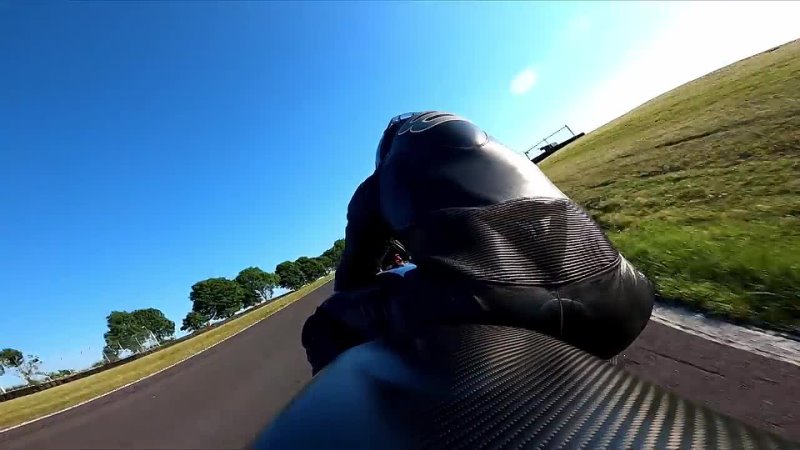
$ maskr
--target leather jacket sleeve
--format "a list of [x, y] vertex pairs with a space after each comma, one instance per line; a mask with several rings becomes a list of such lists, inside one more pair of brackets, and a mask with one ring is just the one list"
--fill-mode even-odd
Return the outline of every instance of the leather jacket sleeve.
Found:
[[381, 217], [378, 201], [378, 191], [377, 175], [373, 174], [361, 183], [353, 195], [348, 206], [347, 221], [345, 233], [345, 247], [335, 277], [334, 290], [338, 292], [362, 287], [371, 283], [380, 269], [381, 258], [386, 250], [391, 235], [387, 226]]

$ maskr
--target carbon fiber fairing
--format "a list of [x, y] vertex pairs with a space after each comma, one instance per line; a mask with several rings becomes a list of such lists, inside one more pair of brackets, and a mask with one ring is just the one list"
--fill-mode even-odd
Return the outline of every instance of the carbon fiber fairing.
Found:
[[421, 338], [400, 342], [374, 342], [351, 349], [318, 375], [256, 442], [258, 448], [500, 449], [513, 448], [760, 448], [768, 449], [799, 448], [793, 444], [681, 398], [590, 355], [550, 337], [527, 330], [490, 326], [443, 327]]

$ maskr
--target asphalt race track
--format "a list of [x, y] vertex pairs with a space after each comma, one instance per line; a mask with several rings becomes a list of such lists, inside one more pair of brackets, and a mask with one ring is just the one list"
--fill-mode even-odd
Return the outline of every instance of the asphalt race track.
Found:
[[[54, 448], [113, 449], [172, 448], [213, 449], [246, 447], [256, 435], [310, 378], [310, 370], [299, 342], [300, 328], [305, 319], [333, 290], [330, 282], [306, 297], [238, 335], [174, 368], [93, 402], [52, 417], [0, 434], [0, 449]], [[618, 361], [630, 371], [657, 382], [682, 395], [761, 428], [800, 441], [800, 367], [776, 361], [711, 342], [652, 321], [640, 338]]]
[[659, 323], [652, 320], [633, 345], [623, 352], [620, 362], [628, 371], [654, 382], [682, 396], [757, 427], [785, 437], [800, 443], [800, 367], [713, 342]]

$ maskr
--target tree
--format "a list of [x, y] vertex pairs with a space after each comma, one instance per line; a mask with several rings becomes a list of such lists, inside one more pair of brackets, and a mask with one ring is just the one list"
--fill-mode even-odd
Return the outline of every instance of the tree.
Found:
[[135, 323], [142, 327], [160, 341], [166, 339], [174, 334], [175, 330], [175, 323], [167, 318], [160, 310], [153, 308], [134, 310], [131, 314]]
[[18, 350], [9, 348], [4, 349], [0, 350], [0, 376], [5, 375], [5, 368], [16, 368], [22, 362], [23, 358], [23, 354]]
[[71, 375], [75, 373], [75, 371], [70, 369], [61, 369], [63, 370], [59, 370], [51, 372], [46, 373], [45, 375], [51, 379], [55, 379]]
[[119, 354], [122, 350], [116, 345], [111, 344], [106, 344], [103, 349], [102, 352], [104, 359], [109, 362], [113, 362], [119, 360]]
[[304, 274], [297, 265], [296, 263], [289, 261], [284, 261], [276, 266], [275, 274], [279, 277], [279, 285], [284, 288], [292, 290], [297, 290], [305, 284], [305, 278]]
[[275, 288], [279, 282], [278, 277], [274, 274], [266, 272], [257, 267], [248, 267], [240, 272], [234, 280], [241, 285], [245, 292], [244, 302], [243, 300], [244, 307], [248, 307], [264, 301], [269, 300], [272, 296]]
[[190, 298], [193, 303], [192, 311], [195, 311], [211, 319], [228, 318], [232, 316], [243, 307], [245, 292], [243, 288], [236, 282], [225, 278], [212, 278], [195, 283], [191, 289]]
[[181, 331], [186, 331], [193, 332], [199, 330], [208, 324], [208, 317], [196, 311], [190, 311], [183, 320]]
[[24, 359], [21, 351], [14, 349], [6, 348], [0, 351], [0, 365], [9, 368], [14, 368], [20, 365]]
[[28, 354], [16, 368], [21, 378], [22, 378], [29, 384], [36, 384], [37, 382], [36, 377], [43, 374], [40, 370], [42, 362], [38, 356]]
[[336, 267], [335, 266], [331, 258], [323, 254], [323, 255], [320, 256], [316, 258], [314, 258], [318, 263], [324, 267], [326, 271], [332, 270]]
[[103, 353], [110, 359], [117, 358], [123, 348], [135, 353], [143, 351], [147, 342], [154, 337], [160, 341], [174, 334], [175, 324], [164, 315], [160, 310], [153, 308], [148, 308], [131, 311], [112, 311], [107, 317], [108, 330], [104, 335], [106, 346]]
[[42, 374], [40, 371], [41, 361], [37, 356], [28, 354], [25, 358], [19, 350], [8, 348], [0, 350], [0, 366], [7, 368], [13, 368], [22, 379], [28, 384], [34, 384], [37, 382], [36, 377]]
[[329, 265], [325, 267], [331, 270], [335, 270], [339, 263], [343, 254], [345, 245], [345, 239], [340, 239], [335, 241], [332, 247], [324, 252], [321, 256], [327, 258]]
[[316, 280], [324, 275], [327, 271], [327, 269], [315, 259], [306, 257], [300, 257], [294, 262], [303, 274], [304, 284], [306, 284]]
[[117, 355], [125, 349], [135, 352], [139, 352], [142, 348], [142, 342], [146, 340], [144, 329], [135, 326], [130, 312], [124, 311], [113, 311], [106, 317], [108, 330], [104, 334], [104, 339], [106, 343], [105, 349]]

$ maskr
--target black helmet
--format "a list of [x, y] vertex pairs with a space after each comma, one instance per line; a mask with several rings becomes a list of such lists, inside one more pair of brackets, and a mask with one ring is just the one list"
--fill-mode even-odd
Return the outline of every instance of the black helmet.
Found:
[[377, 147], [376, 154], [376, 169], [380, 167], [381, 163], [385, 160], [391, 146], [393, 139], [396, 135], [399, 128], [415, 115], [420, 113], [409, 112], [395, 116], [390, 120], [385, 129]]
[[455, 207], [482, 207], [528, 196], [535, 196], [544, 192], [559, 193], [529, 160], [490, 137], [486, 132], [468, 119], [438, 110], [400, 115], [392, 119], [384, 132], [376, 154], [379, 204], [383, 220], [397, 233], [422, 220], [432, 212]]
[[[468, 120], [450, 113], [438, 111], [429, 111], [425, 112], [413, 112], [401, 114], [392, 118], [387, 125], [379, 142], [376, 153], [376, 170], [385, 161], [392, 148], [392, 145], [396, 137], [409, 132], [414, 134], [423, 132], [443, 123], [453, 121], [461, 121], [469, 123]], [[471, 128], [475, 126], [470, 123]]]

